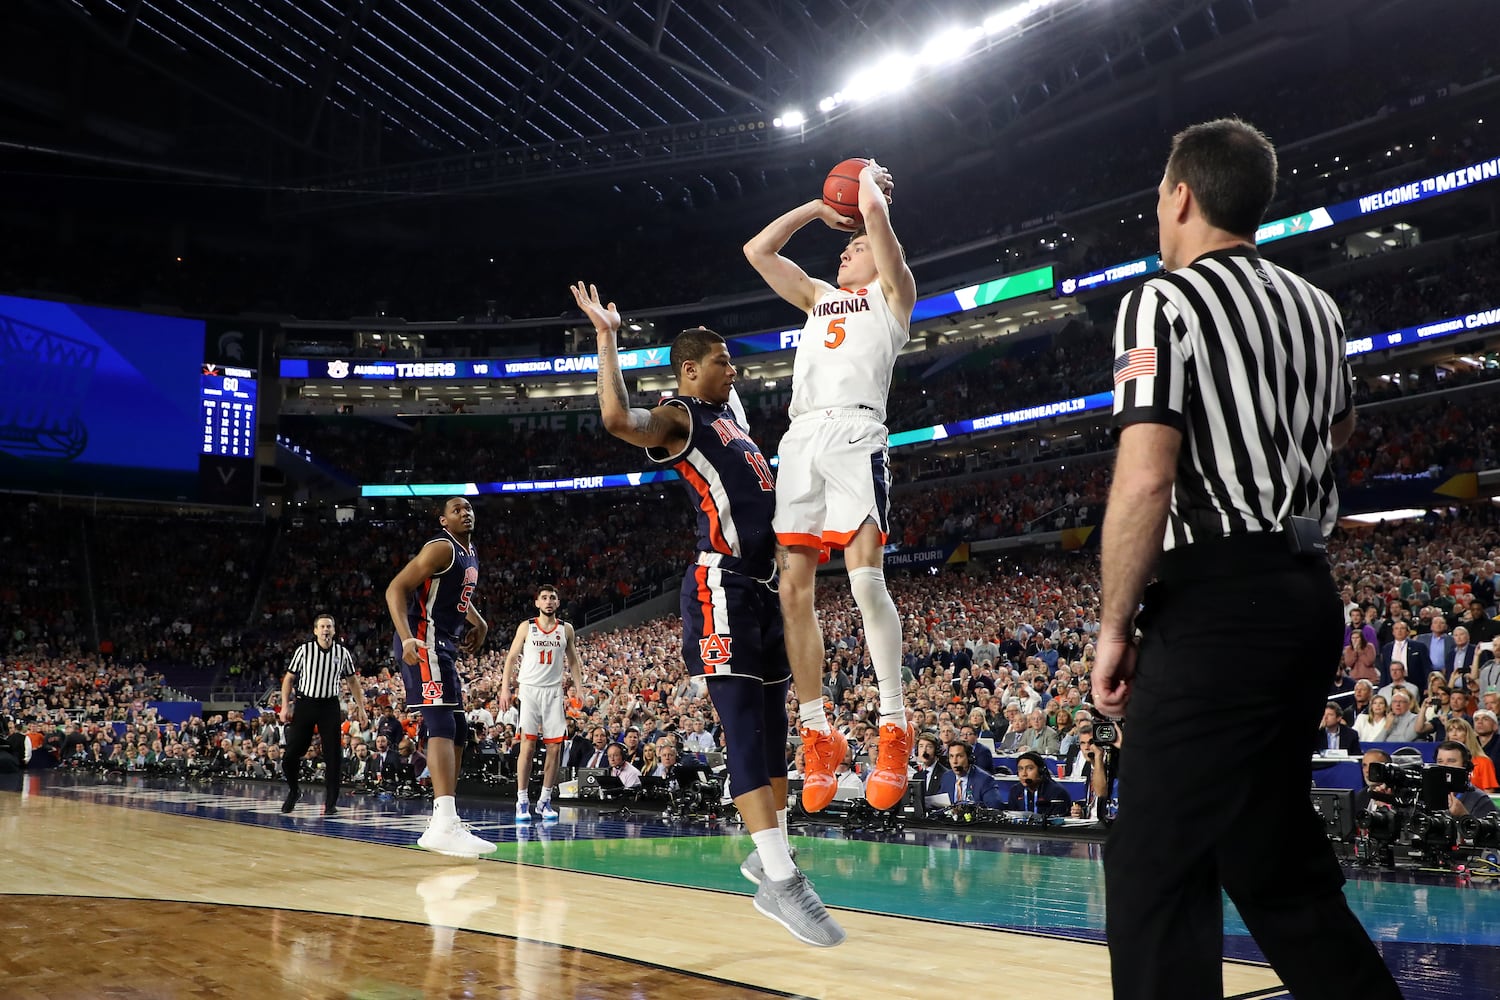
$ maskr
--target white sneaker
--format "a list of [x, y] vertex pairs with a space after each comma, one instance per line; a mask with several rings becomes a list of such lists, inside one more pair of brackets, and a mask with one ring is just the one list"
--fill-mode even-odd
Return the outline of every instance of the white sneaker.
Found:
[[497, 849], [497, 844], [486, 840], [476, 835], [469, 824], [460, 820], [457, 825], [471, 844], [479, 851], [480, 855], [486, 855], [493, 852]]
[[475, 858], [493, 851], [496, 846], [473, 835], [462, 822], [455, 818], [448, 821], [433, 819], [417, 842], [419, 847], [437, 853], [456, 857]]

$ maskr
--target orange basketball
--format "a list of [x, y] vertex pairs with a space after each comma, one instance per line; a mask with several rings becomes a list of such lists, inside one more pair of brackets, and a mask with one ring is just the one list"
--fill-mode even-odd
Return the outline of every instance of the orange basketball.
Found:
[[863, 158], [854, 157], [843, 160], [834, 167], [827, 176], [823, 184], [822, 201], [843, 215], [852, 218], [857, 222], [863, 221], [858, 203], [860, 184], [859, 180], [860, 174], [869, 161]]

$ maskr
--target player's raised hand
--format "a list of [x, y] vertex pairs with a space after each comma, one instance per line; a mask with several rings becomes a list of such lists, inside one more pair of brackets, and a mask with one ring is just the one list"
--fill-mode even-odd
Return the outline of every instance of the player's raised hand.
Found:
[[859, 222], [851, 217], [842, 215], [833, 206], [819, 200], [809, 204], [816, 206], [816, 216], [832, 229], [843, 232], [856, 232], [859, 228]]
[[602, 303], [596, 288], [593, 284], [586, 285], [581, 279], [577, 284], [569, 287], [578, 306], [593, 325], [598, 334], [612, 334], [618, 331], [621, 325], [621, 317], [614, 302]]
[[871, 158], [865, 168], [870, 174], [877, 186], [884, 194], [889, 205], [893, 199], [893, 179], [889, 171]]

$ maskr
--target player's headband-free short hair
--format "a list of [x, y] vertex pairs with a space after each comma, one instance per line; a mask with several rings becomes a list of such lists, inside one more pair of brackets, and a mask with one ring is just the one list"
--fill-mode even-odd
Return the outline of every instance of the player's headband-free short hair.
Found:
[[535, 596], [538, 597], [545, 593], [550, 592], [559, 596], [561, 595], [556, 586], [550, 583], [542, 583], [538, 585]]
[[714, 350], [715, 346], [725, 343], [723, 337], [705, 326], [682, 331], [674, 340], [670, 350], [669, 360], [675, 376], [681, 378], [683, 365], [687, 362], [700, 362]]

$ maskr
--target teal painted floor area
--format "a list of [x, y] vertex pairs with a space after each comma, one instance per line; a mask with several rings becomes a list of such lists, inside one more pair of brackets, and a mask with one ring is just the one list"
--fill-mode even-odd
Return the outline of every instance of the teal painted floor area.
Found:
[[[1011, 844], [976, 846], [971, 836], [923, 833], [917, 843], [848, 840], [793, 835], [799, 863], [828, 905], [898, 916], [1035, 931], [1098, 939], [1104, 931], [1104, 887], [1099, 845], [1071, 845], [1072, 854], [1032, 853], [1039, 843], [1016, 837]], [[536, 829], [521, 841], [502, 843], [492, 858], [588, 873], [713, 890], [749, 893], [754, 888], [740, 876], [737, 866], [753, 846], [748, 836], [716, 835], [608, 840], [568, 839], [564, 831], [555, 831], [545, 841]], [[1500, 895], [1461, 885], [1426, 885], [1354, 879], [1345, 888], [1351, 906], [1375, 940], [1500, 946]], [[1225, 934], [1248, 937], [1248, 931], [1226, 896]]]

